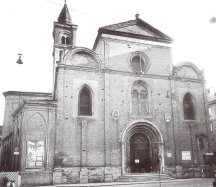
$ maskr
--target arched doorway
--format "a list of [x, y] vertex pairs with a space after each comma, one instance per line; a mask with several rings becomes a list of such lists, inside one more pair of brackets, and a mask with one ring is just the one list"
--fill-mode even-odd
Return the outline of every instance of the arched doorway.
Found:
[[[155, 172], [159, 170], [162, 172], [162, 169], [164, 165], [163, 146], [163, 141], [162, 136], [160, 131], [156, 126], [149, 122], [144, 120], [142, 121], [134, 122], [128, 125], [124, 131], [122, 137], [122, 174], [128, 173], [126, 174], [134, 173], [148, 173]], [[160, 157], [160, 168], [159, 165], [158, 158]]]
[[132, 136], [130, 139], [130, 166], [131, 172], [136, 173], [150, 172], [151, 170], [151, 162], [150, 153], [149, 142], [148, 138], [145, 134], [139, 133], [137, 133], [133, 135]]

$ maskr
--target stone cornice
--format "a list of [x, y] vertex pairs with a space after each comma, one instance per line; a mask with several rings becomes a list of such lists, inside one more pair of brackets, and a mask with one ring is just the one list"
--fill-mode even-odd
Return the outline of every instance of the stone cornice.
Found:
[[171, 79], [177, 81], [186, 82], [190, 82], [203, 83], [203, 79], [197, 79], [189, 78], [177, 77], [173, 77], [173, 75]]
[[214, 100], [208, 101], [208, 105], [210, 106], [214, 104], [216, 104], [216, 99]]
[[2, 141], [3, 144], [8, 140], [12, 139], [14, 134], [13, 132], [10, 132]]
[[21, 111], [25, 108], [28, 107], [40, 107], [49, 108], [53, 108], [57, 107], [57, 102], [53, 100], [26, 100], [28, 101], [23, 101], [19, 106], [13, 113], [12, 116], [14, 117]]
[[61, 69], [59, 68], [70, 70], [82, 71], [93, 72], [105, 73], [116, 74], [128, 76], [138, 77], [145, 78], [163, 79], [166, 80], [170, 79], [170, 80], [186, 82], [188, 81], [191, 82], [199, 83], [203, 83], [203, 79], [199, 79], [185, 78], [166, 75], [162, 75], [148, 74], [148, 73], [141, 75], [143, 74], [137, 74], [133, 72], [120, 71], [116, 70], [107, 69], [101, 68], [103, 69], [98, 69], [86, 67], [78, 66], [73, 66], [61, 64], [60, 63], [57, 67], [57, 69]]
[[101, 28], [100, 27], [99, 32], [107, 34], [121, 36], [134, 38], [147, 40], [154, 41], [162, 42], [167, 43], [172, 43], [172, 40], [168, 39], [169, 38], [153, 37], [144, 35], [140, 35], [135, 33], [130, 33], [121, 31], [117, 31], [111, 30]]
[[171, 48], [172, 44], [165, 43], [153, 41], [147, 40], [149, 41], [145, 40], [139, 40], [137, 37], [136, 41], [134, 38], [130, 39], [132, 38], [127, 38], [120, 36], [114, 36], [113, 38], [113, 35], [103, 34], [100, 39], [106, 42], [112, 42], [125, 44], [136, 45], [140, 45], [138, 46], [143, 45], [143, 46], [146, 45], [152, 45], [154, 47], [160, 47], [160, 48], [162, 47]]
[[79, 25], [69, 24], [63, 24], [56, 22], [54, 22], [54, 26], [65, 29], [66, 28], [70, 29], [71, 28], [77, 28], [78, 26]]
[[134, 33], [130, 33], [121, 31], [111, 30], [105, 28], [101, 28], [98, 30], [98, 34], [96, 38], [93, 46], [93, 50], [95, 50], [100, 38], [101, 38], [102, 34], [107, 34], [111, 35], [120, 36], [131, 38], [147, 40], [149, 41], [160, 42], [170, 44], [174, 41], [171, 38], [167, 37], [154, 37], [143, 35], [138, 34]]
[[15, 91], [6, 91], [8, 92], [3, 92], [4, 97], [11, 96], [9, 95], [14, 96], [28, 96], [43, 97], [52, 97], [52, 93], [42, 92], [29, 92]]

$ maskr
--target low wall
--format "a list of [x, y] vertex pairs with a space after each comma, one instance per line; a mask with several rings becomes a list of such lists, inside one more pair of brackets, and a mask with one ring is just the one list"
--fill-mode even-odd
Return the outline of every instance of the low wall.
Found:
[[21, 172], [21, 185], [24, 186], [28, 186], [37, 184], [38, 185], [45, 185], [52, 184], [52, 181], [53, 175], [52, 171], [24, 171], [26, 172]]
[[214, 177], [214, 168], [210, 166], [203, 166], [205, 165], [195, 166], [190, 165], [188, 166], [176, 166], [176, 168], [174, 167], [166, 167], [165, 169], [165, 173], [170, 176], [174, 178], [193, 178], [210, 177]]
[[77, 167], [73, 167], [69, 168], [55, 168], [55, 169], [53, 173], [53, 184], [66, 184], [75, 183], [73, 184], [80, 183], [87, 183], [106, 182], [111, 182], [117, 179], [121, 176], [121, 167], [81, 167], [83, 168]]

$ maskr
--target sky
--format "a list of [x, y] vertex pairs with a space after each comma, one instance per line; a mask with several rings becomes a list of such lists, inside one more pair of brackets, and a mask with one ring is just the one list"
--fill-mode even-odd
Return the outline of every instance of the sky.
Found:
[[[172, 57], [174, 65], [182, 61], [189, 61], [195, 63], [200, 69], [204, 70], [204, 74], [207, 88], [216, 87], [216, 26], [208, 21], [216, 14], [216, 0], [112, 0], [67, 0], [67, 4], [71, 15], [73, 24], [78, 25], [77, 36], [77, 46], [87, 47], [92, 49], [97, 34], [98, 28], [107, 25], [135, 19], [135, 14], [139, 13], [141, 19], [148, 23], [169, 36], [174, 39], [172, 47]], [[0, 125], [3, 124], [4, 109], [5, 105], [4, 97], [2, 93], [8, 91], [52, 92], [52, 65], [53, 61], [52, 57], [53, 43], [52, 33], [53, 29], [53, 22], [56, 21], [64, 4], [64, 0], [11, 0], [3, 1], [0, 1], [0, 69]], [[18, 57], [18, 53], [23, 53], [22, 57], [23, 65], [16, 64]]]

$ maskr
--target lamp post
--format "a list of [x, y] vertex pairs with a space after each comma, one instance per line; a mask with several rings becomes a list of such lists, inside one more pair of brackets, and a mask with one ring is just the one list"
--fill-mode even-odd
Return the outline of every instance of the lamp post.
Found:
[[216, 17], [212, 16], [212, 17], [209, 21], [209, 22], [214, 24], [215, 22], [216, 24]]
[[20, 53], [18, 54], [19, 58], [16, 62], [18, 64], [23, 64], [23, 61], [21, 59], [22, 54]]

